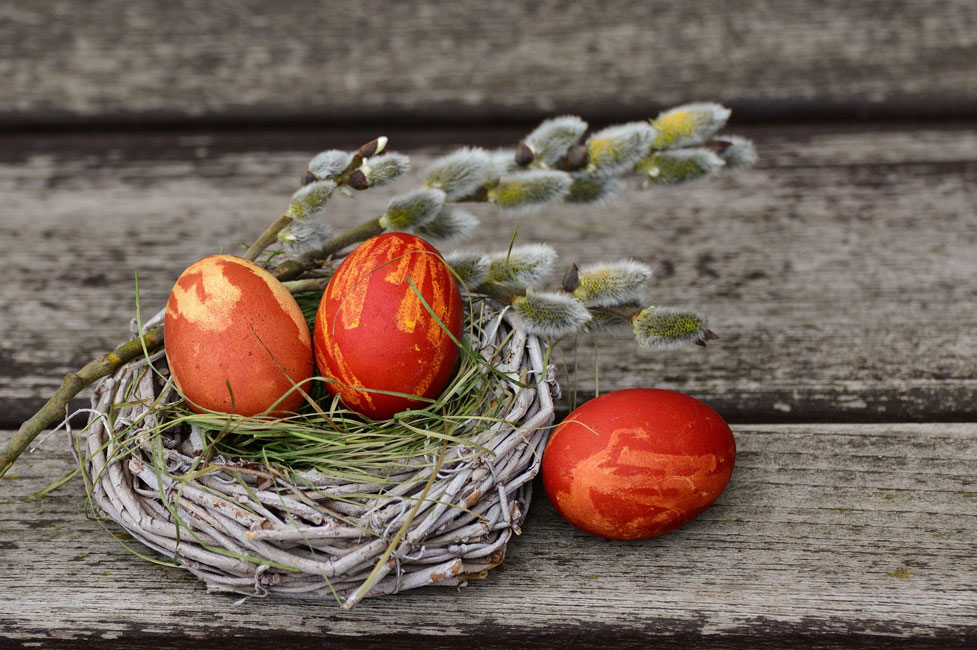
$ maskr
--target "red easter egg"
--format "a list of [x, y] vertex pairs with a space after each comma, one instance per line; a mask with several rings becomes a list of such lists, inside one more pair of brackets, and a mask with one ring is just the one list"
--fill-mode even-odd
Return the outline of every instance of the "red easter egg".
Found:
[[[229, 255], [215, 255], [196, 262], [182, 273], [174, 286], [167, 303], [164, 326], [165, 347], [168, 364], [177, 386], [196, 412], [207, 410], [251, 416], [263, 413], [298, 383], [308, 380], [314, 373], [311, 337], [307, 323], [298, 304], [285, 287], [269, 273], [252, 262]], [[305, 399], [294, 390], [269, 415], [280, 417], [299, 408]]]
[[543, 485], [556, 510], [569, 522], [590, 533], [607, 538], [629, 540], [658, 536], [673, 530], [694, 519], [716, 500], [730, 480], [735, 460], [735, 444], [730, 428], [720, 415], [703, 402], [674, 391], [638, 387], [604, 394], [578, 407], [556, 428], [545, 450], [541, 467]]
[[[333, 396], [338, 393], [347, 407], [374, 419], [384, 419], [406, 409], [424, 406], [423, 401], [360, 389], [366, 388], [434, 398], [440, 394], [452, 377], [459, 355], [456, 344], [419, 299], [418, 293], [456, 339], [461, 341], [463, 322], [461, 297], [451, 272], [438, 251], [421, 238], [406, 233], [386, 233], [364, 242], [345, 259], [329, 282], [318, 309], [314, 330], [316, 362], [321, 375], [336, 380], [326, 384]], [[407, 282], [413, 280], [417, 293]]]

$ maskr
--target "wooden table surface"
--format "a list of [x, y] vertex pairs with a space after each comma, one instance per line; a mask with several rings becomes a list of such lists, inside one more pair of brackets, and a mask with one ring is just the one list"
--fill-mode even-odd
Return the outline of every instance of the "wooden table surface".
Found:
[[[512, 145], [539, 115], [578, 110], [595, 125], [653, 114], [661, 104], [698, 98], [723, 100], [738, 109], [729, 131], [755, 138], [761, 158], [757, 167], [680, 189], [632, 190], [606, 207], [552, 209], [517, 220], [485, 209], [476, 241], [549, 241], [566, 264], [629, 256], [653, 266], [652, 302], [700, 307], [721, 339], [708, 347], [656, 353], [638, 348], [626, 333], [602, 345], [598, 361], [601, 392], [639, 385], [678, 389], [708, 402], [731, 422], [739, 452], [732, 481], [717, 503], [693, 523], [662, 538], [621, 544], [588, 536], [559, 519], [539, 488], [526, 523], [501, 566], [461, 590], [429, 588], [366, 601], [347, 612], [326, 601], [245, 600], [209, 593], [190, 573], [147, 563], [114, 538], [121, 530], [86, 518], [83, 486], [75, 479], [40, 501], [30, 496], [72, 468], [64, 431], [49, 438], [0, 482], [0, 647], [126, 648], [335, 645], [341, 647], [546, 647], [557, 643], [628, 648], [663, 642], [694, 648], [977, 647], [977, 75], [977, 12], [971, 2], [746, 4], [734, 14], [722, 3], [656, 4], [662, 23], [688, 28], [660, 29], [631, 2], [613, 2], [603, 14], [543, 3], [536, 9], [447, 11], [423, 2], [402, 17], [294, 3], [280, 14], [258, 1], [238, 13], [207, 4], [197, 23], [157, 9], [127, 10], [125, 3], [102, 0], [72, 22], [68, 2], [0, 7], [0, 392], [0, 445], [55, 390], [64, 374], [125, 339], [134, 307], [134, 273], [138, 272], [144, 311], [161, 307], [179, 271], [204, 255], [250, 241], [278, 214], [313, 153], [332, 146], [350, 148], [383, 133], [420, 168], [432, 156], [461, 144]], [[388, 51], [379, 56], [359, 38], [344, 64], [335, 59], [336, 43], [312, 46], [317, 29], [372, 34], [393, 23], [390, 44], [412, 49], [412, 67]], [[338, 224], [373, 216], [407, 183], [336, 200], [329, 219]], [[575, 382], [581, 399], [595, 391], [590, 341], [581, 339]], [[662, 38], [642, 39], [643, 26]], [[324, 71], [303, 85], [310, 68]]]

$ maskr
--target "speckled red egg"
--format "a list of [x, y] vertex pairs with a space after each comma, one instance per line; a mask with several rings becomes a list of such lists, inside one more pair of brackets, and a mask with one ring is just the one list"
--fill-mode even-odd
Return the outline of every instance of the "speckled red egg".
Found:
[[[183, 272], [174, 286], [167, 304], [164, 327], [166, 357], [176, 384], [195, 411], [208, 410], [250, 416], [261, 414], [271, 407], [297, 383], [307, 381], [314, 373], [312, 346], [308, 325], [297, 303], [285, 287], [269, 273], [252, 262], [229, 255], [215, 255], [196, 262]], [[268, 415], [279, 416], [298, 410], [305, 399], [294, 390]]]
[[[314, 331], [316, 361], [320, 374], [336, 381], [326, 384], [333, 395], [338, 393], [347, 407], [375, 419], [384, 419], [406, 409], [425, 405], [423, 401], [361, 389], [383, 390], [428, 398], [436, 398], [451, 379], [459, 356], [459, 348], [421, 301], [418, 293], [456, 339], [461, 340], [463, 317], [460, 293], [451, 273], [438, 251], [423, 239], [405, 233], [389, 233], [377, 236], [361, 244], [341, 264], [329, 283], [318, 308]], [[412, 280], [418, 291], [409, 286], [408, 279]]]
[[673, 391], [638, 387], [604, 394], [575, 409], [555, 430], [544, 452], [541, 469], [544, 488], [557, 511], [569, 522], [590, 533], [607, 538], [629, 540], [652, 537], [667, 533], [694, 519], [719, 497], [731, 477], [735, 460], [735, 444], [730, 428], [718, 413], [698, 399]]

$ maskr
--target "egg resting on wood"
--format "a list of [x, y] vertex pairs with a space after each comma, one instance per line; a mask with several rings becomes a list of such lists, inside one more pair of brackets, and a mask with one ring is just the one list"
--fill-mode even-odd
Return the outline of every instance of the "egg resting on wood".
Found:
[[[321, 375], [334, 380], [326, 385], [333, 395], [338, 393], [346, 406], [373, 419], [386, 419], [403, 410], [425, 406], [423, 401], [360, 389], [365, 388], [433, 398], [441, 393], [452, 377], [460, 351], [445, 328], [460, 342], [462, 334], [463, 316], [460, 293], [450, 270], [437, 250], [423, 239], [406, 233], [387, 233], [361, 243], [341, 264], [330, 281], [318, 308], [314, 331], [316, 362]], [[418, 293], [442, 322], [444, 329], [423, 304]], [[412, 280], [417, 290], [410, 286], [408, 279]]]
[[[188, 400], [190, 408], [198, 412], [206, 410], [252, 416], [265, 412], [297, 383], [307, 381], [314, 373], [312, 346], [308, 325], [296, 301], [284, 286], [269, 273], [252, 262], [229, 255], [215, 255], [198, 261], [185, 270], [177, 280], [167, 302], [164, 325], [165, 347], [168, 364], [177, 386]], [[292, 391], [269, 415], [279, 417], [298, 409], [305, 400], [298, 391]]]
[[555, 430], [545, 450], [541, 466], [544, 488], [557, 511], [569, 522], [590, 533], [608, 538], [630, 540], [657, 536], [680, 527], [698, 516], [720, 495], [731, 477], [735, 460], [735, 442], [727, 423], [711, 407], [689, 396], [673, 391], [637, 387], [605, 394], [578, 407]]

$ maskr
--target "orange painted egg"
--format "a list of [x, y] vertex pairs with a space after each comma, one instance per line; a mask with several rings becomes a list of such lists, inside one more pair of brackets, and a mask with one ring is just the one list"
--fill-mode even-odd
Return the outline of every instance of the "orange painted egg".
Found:
[[730, 480], [735, 460], [735, 443], [729, 427], [719, 414], [703, 402], [678, 392], [640, 387], [601, 395], [574, 410], [555, 430], [545, 450], [541, 468], [543, 485], [556, 510], [569, 522], [590, 533], [607, 538], [629, 540], [658, 536], [673, 530], [694, 519], [715, 501]]
[[[425, 403], [408, 397], [375, 392], [366, 389], [388, 391], [427, 398], [436, 398], [451, 379], [459, 356], [459, 348], [421, 301], [418, 293], [456, 339], [461, 340], [463, 319], [461, 297], [451, 272], [436, 249], [421, 238], [405, 233], [387, 233], [370, 239], [355, 249], [338, 268], [329, 283], [318, 308], [314, 331], [316, 362], [321, 375], [334, 380], [326, 385], [333, 395], [338, 393], [347, 407], [374, 419], [386, 419], [405, 409], [422, 407]], [[412, 280], [417, 291], [409, 285], [408, 279]]]
[[[198, 261], [183, 272], [174, 286], [167, 303], [164, 325], [165, 347], [168, 364], [177, 385], [194, 411], [208, 410], [250, 416], [261, 414], [271, 407], [296, 384], [313, 377], [314, 365], [309, 327], [296, 301], [284, 286], [269, 273], [252, 262], [229, 255], [215, 255]], [[297, 410], [305, 400], [294, 390], [269, 415], [280, 416]], [[301, 387], [308, 391], [308, 382]]]

